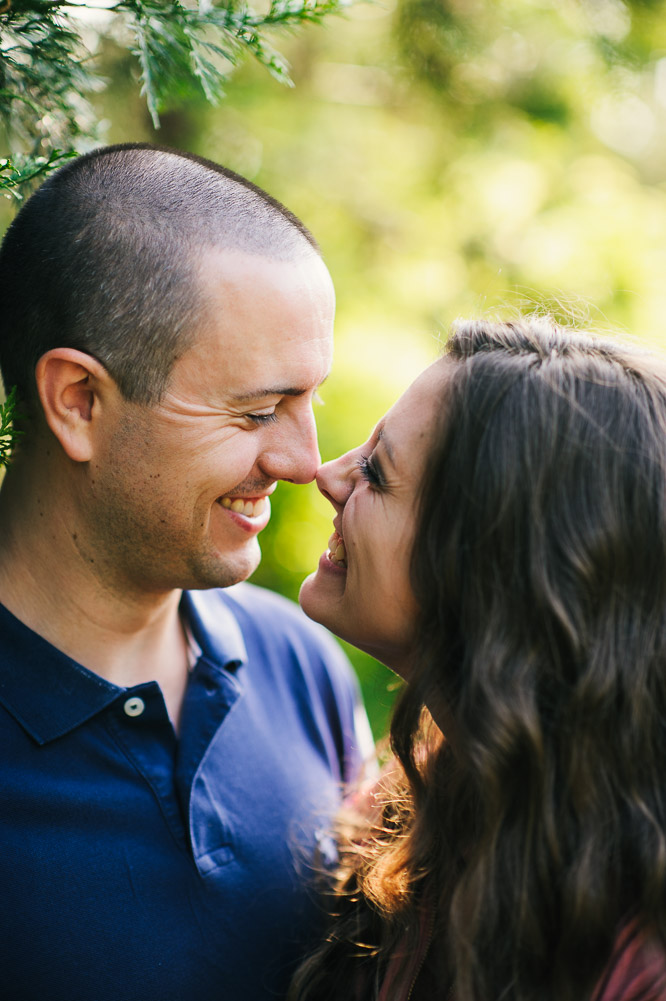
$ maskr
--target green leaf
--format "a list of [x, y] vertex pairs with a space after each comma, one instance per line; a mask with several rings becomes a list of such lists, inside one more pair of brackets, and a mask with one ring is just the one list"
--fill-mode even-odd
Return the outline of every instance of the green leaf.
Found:
[[68, 160], [77, 155], [73, 150], [51, 150], [48, 156], [23, 157], [12, 160], [8, 158], [0, 159], [0, 193], [7, 197], [13, 197], [21, 201], [24, 196], [24, 188], [31, 182], [38, 178], [42, 178]]
[[0, 404], [0, 466], [7, 466], [11, 459], [12, 452], [23, 432], [15, 428], [14, 423], [17, 416], [16, 403], [16, 387], [13, 386], [4, 403]]

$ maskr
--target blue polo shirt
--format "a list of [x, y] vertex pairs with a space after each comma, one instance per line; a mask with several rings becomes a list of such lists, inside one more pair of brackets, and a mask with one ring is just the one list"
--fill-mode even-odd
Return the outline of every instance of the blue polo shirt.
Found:
[[360, 760], [355, 728], [357, 689], [347, 663], [334, 641], [285, 599], [247, 584], [222, 591], [184, 593], [181, 611], [200, 650], [184, 701], [180, 736], [176, 740], [157, 682], [125, 689], [114, 686], [61, 653], [0, 606], [0, 998], [7, 1001], [265, 1001], [283, 996], [293, 965], [318, 935], [317, 908], [309, 882], [313, 845], [326, 846], [326, 829], [343, 783], [354, 775]]

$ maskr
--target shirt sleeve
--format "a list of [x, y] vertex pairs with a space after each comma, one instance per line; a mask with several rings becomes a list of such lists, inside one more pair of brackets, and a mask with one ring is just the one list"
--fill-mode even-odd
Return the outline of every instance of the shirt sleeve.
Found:
[[369, 780], [376, 781], [378, 770], [375, 744], [357, 677], [349, 660], [338, 642], [329, 634], [321, 630], [320, 638], [325, 640], [325, 659], [335, 694], [338, 712], [342, 720], [343, 743], [343, 781], [348, 784], [356, 784]]

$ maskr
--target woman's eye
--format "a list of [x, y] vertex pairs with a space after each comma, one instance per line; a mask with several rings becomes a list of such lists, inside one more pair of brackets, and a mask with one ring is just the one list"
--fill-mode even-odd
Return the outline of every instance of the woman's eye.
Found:
[[275, 412], [269, 412], [271, 413], [261, 414], [256, 413], [245, 414], [246, 418], [250, 420], [258, 426], [265, 425], [276, 422], [279, 418]]
[[384, 485], [382, 476], [373, 460], [372, 456], [365, 456], [361, 455], [357, 461], [358, 468], [359, 468], [363, 477], [371, 486], [380, 488]]

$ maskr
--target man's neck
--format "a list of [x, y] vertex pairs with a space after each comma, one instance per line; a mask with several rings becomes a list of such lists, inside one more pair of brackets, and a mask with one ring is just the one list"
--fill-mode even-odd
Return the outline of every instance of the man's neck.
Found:
[[127, 687], [153, 680], [160, 684], [173, 724], [177, 726], [188, 674], [187, 640], [178, 614], [180, 590], [148, 594], [111, 586], [84, 555], [77, 536], [76, 519], [71, 516], [71, 504], [49, 484], [57, 503], [51, 502], [47, 489], [36, 490], [25, 475], [11, 469], [0, 494], [0, 602], [22, 622], [67, 655], [115, 685]]

